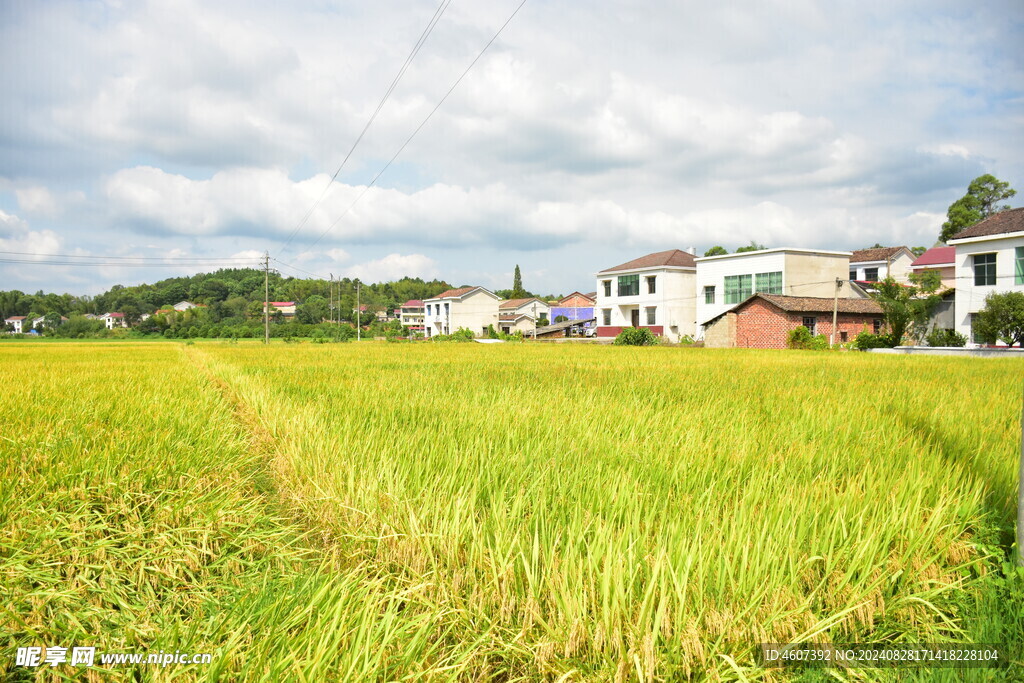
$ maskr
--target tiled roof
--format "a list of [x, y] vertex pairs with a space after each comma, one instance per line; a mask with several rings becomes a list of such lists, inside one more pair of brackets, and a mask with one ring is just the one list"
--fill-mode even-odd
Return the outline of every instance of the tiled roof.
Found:
[[596, 302], [597, 292], [596, 291], [585, 294], [586, 297]]
[[464, 287], [448, 290], [430, 298], [433, 299], [458, 298], [478, 288], [474, 286], [467, 287]]
[[25, 320], [28, 316], [14, 316], [4, 319], [7, 321]]
[[524, 313], [520, 314], [511, 313], [511, 314], [499, 314], [499, 320], [503, 322], [513, 322], [521, 318], [527, 318], [531, 317]]
[[600, 272], [604, 273], [662, 266], [686, 267], [695, 268], [694, 256], [682, 250], [676, 249], [649, 254]]
[[530, 302], [535, 302], [546, 303], [535, 297], [531, 297], [527, 298], [523, 298], [506, 300], [499, 303], [499, 309], [515, 309]]
[[878, 303], [870, 299], [839, 298], [837, 302], [831, 297], [798, 297], [782, 295], [764, 294], [755, 294], [738, 306], [742, 306], [756, 297], [760, 297], [779, 308], [787, 312], [832, 313], [834, 304], [837, 303], [838, 313], [844, 313], [882, 314], [882, 310]]
[[887, 247], [866, 249], [853, 251], [850, 259], [850, 263], [871, 262], [885, 261], [894, 256], [902, 250], [907, 249], [904, 245], [895, 247]]
[[422, 300], [410, 300], [401, 305], [401, 308], [421, 308], [425, 305]]
[[1011, 233], [1024, 232], [1024, 208], [1016, 208], [994, 214], [973, 225], [959, 232], [950, 239], [954, 240]]
[[291, 301], [289, 302], [269, 302], [270, 306], [279, 307], [294, 306], [296, 302]]
[[955, 263], [955, 247], [951, 246], [944, 246], [930, 248], [925, 252], [912, 263], [910, 267], [918, 267], [934, 265], [946, 265]]
[[122, 318], [124, 317], [124, 314], [119, 312], [109, 312], [102, 316], [100, 317]]

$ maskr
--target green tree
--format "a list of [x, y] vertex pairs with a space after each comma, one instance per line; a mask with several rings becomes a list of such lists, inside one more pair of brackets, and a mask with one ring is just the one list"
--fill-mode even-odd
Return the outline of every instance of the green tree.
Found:
[[942, 284], [937, 271], [927, 271], [921, 274], [911, 276], [912, 284], [901, 284], [890, 277], [874, 283], [876, 291], [871, 296], [883, 310], [888, 331], [881, 336], [886, 346], [893, 347], [899, 346], [907, 333], [911, 332], [919, 339], [923, 339], [929, 322], [936, 307], [942, 301], [942, 295], [936, 292]]
[[919, 257], [929, 249], [923, 246], [916, 246], [910, 248], [911, 252], [916, 256], [914, 257]]
[[317, 295], [311, 295], [304, 302], [296, 307], [296, 317], [298, 322], [309, 324], [318, 324], [328, 317], [329, 307], [329, 303], [323, 296]]
[[946, 242], [959, 232], [996, 213], [1009, 209], [1009, 205], [1000, 206], [999, 202], [1013, 197], [1017, 192], [1009, 187], [1009, 183], [999, 180], [990, 174], [986, 174], [974, 179], [969, 185], [966, 195], [951, 204], [947, 212], [947, 221], [943, 224], [939, 238], [941, 242]]
[[728, 255], [728, 250], [721, 246], [716, 245], [707, 250], [704, 254], [705, 257], [724, 255]]
[[518, 263], [515, 267], [512, 290], [512, 294], [510, 298], [516, 299], [521, 298], [525, 298], [527, 294], [523, 287], [521, 272]]
[[763, 250], [767, 248], [767, 247], [752, 240], [747, 246], [738, 248], [735, 253], [739, 253], [755, 251]]
[[997, 339], [1011, 346], [1015, 345], [1024, 346], [1024, 292], [1010, 292], [1002, 293], [992, 292], [985, 298], [985, 307], [974, 317], [974, 327], [976, 335], [988, 343], [994, 343]]

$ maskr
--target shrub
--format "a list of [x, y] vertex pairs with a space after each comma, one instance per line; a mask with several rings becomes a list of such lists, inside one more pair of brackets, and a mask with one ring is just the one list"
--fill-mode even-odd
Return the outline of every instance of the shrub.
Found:
[[857, 335], [851, 344], [851, 348], [859, 350], [864, 350], [874, 348], [885, 348], [890, 347], [889, 341], [886, 335], [875, 335], [865, 330]]
[[935, 329], [927, 335], [925, 340], [928, 346], [933, 347], [965, 347], [967, 342], [967, 337], [959, 333], [952, 329]]
[[829, 343], [827, 338], [824, 334], [812, 335], [806, 327], [801, 325], [796, 327], [787, 334], [787, 347], [791, 349], [812, 350], [824, 350], [829, 348]]
[[622, 330], [616, 337], [613, 343], [615, 345], [645, 346], [657, 344], [659, 339], [647, 328], [640, 328], [630, 327]]

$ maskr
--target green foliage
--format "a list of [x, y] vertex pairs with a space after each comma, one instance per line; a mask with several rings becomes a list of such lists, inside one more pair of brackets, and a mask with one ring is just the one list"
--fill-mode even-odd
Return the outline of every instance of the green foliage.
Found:
[[525, 298], [529, 296], [523, 286], [521, 272], [518, 263], [515, 267], [511, 297], [512, 299]]
[[728, 250], [721, 246], [716, 245], [708, 249], [704, 254], [705, 257], [724, 255], [728, 255]]
[[767, 248], [765, 245], [756, 242], [752, 240], [747, 246], [738, 248], [735, 253], [740, 253], [763, 250]]
[[851, 349], [864, 350], [874, 348], [889, 348], [888, 338], [883, 335], [876, 335], [865, 330], [855, 337], [851, 344]]
[[927, 345], [931, 347], [965, 347], [967, 342], [967, 337], [959, 333], [952, 329], [933, 329], [925, 338]]
[[474, 333], [470, 330], [465, 328], [460, 328], [450, 335], [435, 335], [430, 337], [431, 341], [440, 342], [471, 342], [475, 337]]
[[942, 226], [939, 238], [940, 242], [946, 242], [962, 230], [973, 225], [992, 214], [1008, 209], [1009, 205], [1000, 206], [999, 202], [1013, 197], [1017, 192], [1010, 187], [1008, 182], [1002, 181], [989, 174], [985, 174], [976, 178], [971, 182], [965, 195], [951, 204], [947, 212], [947, 220]]
[[993, 292], [985, 298], [985, 307], [974, 317], [974, 329], [979, 338], [984, 340], [988, 343], [993, 343], [997, 340], [1004, 342], [1009, 346], [1017, 345], [1024, 346], [1024, 292], [1007, 292], [1003, 293]]
[[787, 334], [787, 347], [791, 349], [808, 350], [823, 350], [829, 348], [828, 339], [823, 335], [812, 335], [807, 327], [801, 325], [791, 330]]
[[567, 316], [563, 315], [559, 315], [555, 317], [554, 323], [566, 322], [570, 319]]
[[890, 348], [899, 346], [908, 332], [912, 332], [914, 337], [921, 339], [927, 332], [927, 327], [935, 309], [942, 300], [942, 295], [936, 292], [941, 283], [938, 271], [932, 270], [911, 276], [911, 284], [902, 284], [889, 277], [874, 283], [876, 292], [870, 295], [882, 308], [888, 330], [882, 337]]
[[648, 346], [657, 344], [658, 340], [657, 336], [653, 334], [649, 328], [642, 327], [640, 328], [630, 327], [623, 330], [614, 338], [613, 345], [641, 346]]
[[911, 252], [916, 256], [914, 257], [919, 257], [926, 252], [928, 248], [924, 246], [916, 246], [910, 248]]

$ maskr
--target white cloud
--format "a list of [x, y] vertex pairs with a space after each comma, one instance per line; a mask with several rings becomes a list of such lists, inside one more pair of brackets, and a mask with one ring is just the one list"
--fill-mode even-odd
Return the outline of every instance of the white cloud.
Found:
[[24, 255], [15, 256], [19, 259], [36, 260], [43, 260], [49, 255], [60, 253], [61, 239], [54, 231], [48, 230], [36, 231], [30, 230], [28, 224], [18, 217], [0, 210], [0, 251], [15, 252], [20, 252]]
[[411, 254], [405, 255], [393, 253], [382, 258], [353, 266], [346, 270], [345, 276], [352, 278], [357, 278], [365, 282], [380, 282], [399, 279], [404, 276], [417, 277], [430, 280], [439, 276], [439, 271], [436, 261], [422, 254]]

